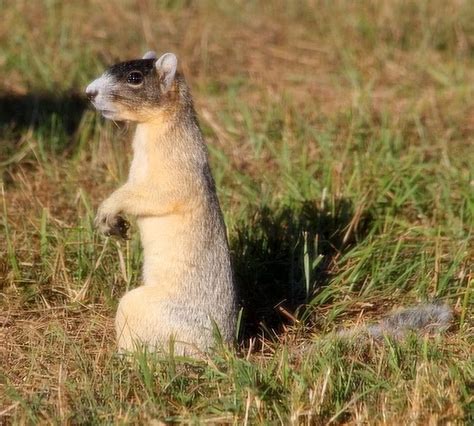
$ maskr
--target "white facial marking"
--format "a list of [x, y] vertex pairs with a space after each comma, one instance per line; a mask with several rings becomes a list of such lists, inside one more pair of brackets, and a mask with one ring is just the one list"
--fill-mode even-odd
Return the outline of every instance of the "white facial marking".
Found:
[[95, 92], [101, 93], [99, 92], [102, 90], [108, 91], [110, 88], [114, 86], [114, 82], [112, 77], [111, 76], [107, 74], [103, 74], [103, 75], [92, 82], [87, 86], [86, 90], [86, 94], [89, 94]]
[[117, 119], [118, 112], [110, 98], [109, 94], [115, 85], [115, 79], [106, 73], [95, 80], [88, 85], [85, 92], [89, 97], [93, 105], [105, 118], [112, 119]]

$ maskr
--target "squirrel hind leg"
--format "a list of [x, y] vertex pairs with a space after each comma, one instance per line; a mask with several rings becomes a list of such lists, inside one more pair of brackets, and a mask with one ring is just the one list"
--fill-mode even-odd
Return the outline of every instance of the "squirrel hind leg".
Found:
[[196, 356], [207, 349], [211, 342], [211, 335], [202, 324], [196, 324], [196, 318], [191, 322], [189, 318], [189, 310], [182, 306], [178, 306], [170, 300], [162, 299], [163, 295], [154, 287], [141, 286], [130, 291], [123, 296], [118, 307], [115, 322], [119, 353], [133, 352], [142, 346], [153, 352], [168, 352], [172, 350], [176, 355]]

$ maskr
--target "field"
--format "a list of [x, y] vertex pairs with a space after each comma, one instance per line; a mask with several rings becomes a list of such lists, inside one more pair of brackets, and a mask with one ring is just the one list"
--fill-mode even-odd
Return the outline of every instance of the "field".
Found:
[[[473, 305], [474, 141], [474, 2], [468, 0], [298, 1], [143, 0], [63, 2], [55, 0], [0, 2], [0, 220], [0, 424], [163, 424], [168, 423], [273, 424], [466, 424], [474, 421]], [[219, 347], [203, 361], [142, 353], [129, 360], [116, 357], [113, 319], [118, 300], [125, 291], [140, 284], [141, 250], [136, 227], [129, 242], [103, 238], [93, 230], [96, 206], [127, 177], [133, 126], [106, 122], [89, 107], [82, 93], [86, 85], [112, 63], [139, 57], [147, 50], [176, 52], [193, 93], [227, 226], [242, 302], [239, 343], [236, 348]], [[427, 301], [446, 303], [454, 309], [454, 322], [446, 333], [434, 336], [411, 336], [403, 341], [354, 341], [337, 339], [334, 332], [342, 327], [373, 322], [394, 309]]]

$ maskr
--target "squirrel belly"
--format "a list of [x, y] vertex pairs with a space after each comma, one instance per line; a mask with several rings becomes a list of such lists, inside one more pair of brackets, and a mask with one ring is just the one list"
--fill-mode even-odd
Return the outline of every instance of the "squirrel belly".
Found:
[[195, 216], [183, 217], [172, 215], [164, 217], [142, 217], [138, 221], [144, 253], [143, 276], [143, 286], [133, 290], [124, 295], [120, 302], [116, 319], [116, 325], [119, 350], [124, 351], [133, 350], [135, 344], [144, 344], [155, 350], [165, 350], [170, 337], [176, 341], [175, 353], [186, 354], [193, 353], [196, 349], [205, 350], [214, 344], [214, 327], [218, 328], [224, 341], [231, 343], [235, 336], [236, 298], [230, 259], [227, 247], [227, 242], [223, 235], [211, 235], [206, 227]]

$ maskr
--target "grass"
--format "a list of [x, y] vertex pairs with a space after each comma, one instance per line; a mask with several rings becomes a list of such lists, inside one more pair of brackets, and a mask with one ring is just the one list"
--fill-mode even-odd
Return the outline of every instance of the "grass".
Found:
[[[0, 29], [0, 151], [2, 236], [0, 244], [0, 423], [27, 424], [48, 423], [168, 423], [319, 424], [336, 423], [407, 424], [468, 423], [473, 421], [473, 257], [474, 5], [469, 0], [328, 2], [324, 1], [215, 1], [60, 2], [0, 2], [3, 24]], [[105, 122], [89, 109], [81, 94], [85, 85], [115, 61], [138, 57], [149, 48], [177, 53], [194, 94], [228, 228], [243, 305], [240, 345], [235, 349], [220, 348], [201, 361], [141, 353], [129, 362], [116, 357], [112, 322], [118, 300], [127, 289], [139, 285], [141, 256], [137, 232], [128, 243], [98, 237], [92, 224], [97, 204], [126, 178], [130, 155], [131, 128]], [[439, 300], [453, 307], [456, 317], [448, 333], [433, 338], [411, 337], [404, 342], [341, 342], [330, 333], [339, 327], [375, 320], [394, 308], [428, 300]]]

